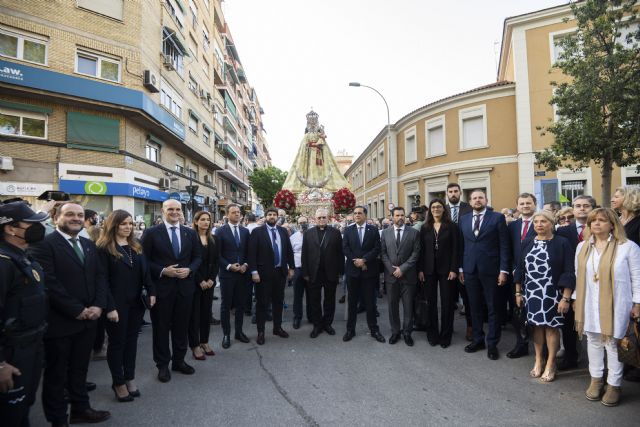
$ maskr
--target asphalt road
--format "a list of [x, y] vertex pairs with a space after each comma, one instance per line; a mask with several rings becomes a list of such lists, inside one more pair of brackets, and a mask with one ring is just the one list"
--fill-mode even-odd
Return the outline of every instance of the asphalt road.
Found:
[[[423, 332], [414, 332], [415, 347], [407, 347], [402, 340], [394, 345], [376, 343], [368, 334], [364, 314], [359, 315], [356, 338], [345, 344], [341, 339], [345, 330], [344, 305], [337, 305], [336, 336], [322, 334], [316, 340], [308, 338], [312, 326], [306, 323], [298, 330], [292, 330], [292, 288], [288, 288], [286, 298], [290, 304], [284, 313], [284, 328], [292, 335], [288, 340], [273, 336], [267, 323], [266, 345], [255, 345], [256, 329], [246, 316], [244, 330], [252, 341], [249, 345], [233, 341], [230, 350], [220, 348], [222, 334], [220, 326], [212, 326], [211, 344], [217, 355], [204, 361], [195, 361], [188, 354], [187, 361], [195, 367], [196, 375], [187, 376], [174, 372], [170, 384], [158, 383], [151, 353], [151, 328], [147, 327], [140, 336], [136, 378], [143, 396], [130, 403], [117, 403], [110, 388], [111, 381], [106, 361], [91, 362], [89, 380], [98, 383], [98, 389], [90, 393], [92, 407], [111, 411], [112, 419], [100, 425], [109, 426], [366, 426], [470, 425], [475, 426], [637, 426], [640, 418], [640, 383], [623, 383], [623, 399], [619, 407], [608, 408], [597, 402], [587, 401], [583, 394], [589, 382], [585, 351], [580, 370], [559, 374], [555, 382], [544, 384], [527, 376], [533, 364], [533, 356], [512, 360], [503, 356], [514, 345], [515, 337], [510, 327], [505, 330], [500, 344], [501, 358], [497, 361], [488, 360], [484, 351], [473, 354], [464, 353], [464, 319], [456, 314], [456, 332], [450, 348], [430, 347]], [[385, 299], [378, 301], [380, 312], [379, 325], [386, 338], [390, 336]], [[46, 425], [39, 400], [31, 412], [32, 427]]]

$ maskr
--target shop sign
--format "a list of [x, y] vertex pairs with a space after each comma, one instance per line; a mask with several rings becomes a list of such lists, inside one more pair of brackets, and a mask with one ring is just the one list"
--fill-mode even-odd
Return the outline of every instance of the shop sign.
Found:
[[165, 192], [142, 186], [125, 183], [121, 183], [94, 181], [64, 180], [60, 180], [59, 186], [60, 190], [72, 194], [102, 195], [121, 196], [131, 197], [148, 200], [159, 201], [163, 201], [168, 199], [169, 195]]
[[13, 182], [0, 182], [0, 195], [4, 196], [8, 195], [15, 196], [40, 196], [43, 192], [52, 190], [53, 186], [50, 184], [30, 183]]

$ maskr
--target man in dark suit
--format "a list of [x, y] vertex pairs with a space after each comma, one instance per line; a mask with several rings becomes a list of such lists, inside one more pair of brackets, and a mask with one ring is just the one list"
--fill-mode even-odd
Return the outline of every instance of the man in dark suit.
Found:
[[[251, 301], [251, 292], [249, 288], [247, 271], [248, 267], [248, 261], [247, 254], [250, 231], [240, 225], [241, 213], [239, 205], [229, 204], [225, 211], [229, 222], [215, 231], [220, 254], [219, 265], [219, 274], [221, 294], [220, 316], [223, 332], [222, 347], [226, 349], [230, 347], [230, 308], [235, 306], [235, 339], [244, 343], [249, 343], [249, 339], [243, 332], [243, 313], [246, 308], [245, 303]], [[251, 310], [251, 304], [247, 309]]]
[[[332, 227], [327, 227], [328, 217], [328, 210], [320, 207], [316, 212], [316, 226], [304, 233], [303, 237], [301, 258], [302, 274], [306, 282], [312, 321], [314, 326], [310, 336], [315, 339], [324, 329], [329, 335], [335, 335], [335, 331], [331, 324], [334, 318], [335, 310], [336, 290], [339, 279], [344, 270], [344, 256], [342, 250], [342, 237], [340, 231]], [[322, 291], [324, 287], [324, 313], [322, 303]]]
[[92, 423], [104, 421], [110, 417], [110, 412], [91, 409], [86, 387], [86, 379], [89, 361], [96, 331], [96, 323], [107, 303], [107, 282], [95, 245], [91, 240], [77, 236], [84, 226], [84, 208], [75, 202], [65, 202], [58, 209], [53, 219], [57, 229], [33, 248], [33, 256], [43, 267], [50, 308], [48, 319], [49, 326], [45, 336], [45, 363], [42, 400], [46, 419], [55, 426], [67, 426], [67, 404], [64, 391], [66, 385], [71, 410], [70, 423], [88, 422]]
[[[563, 227], [557, 229], [556, 234], [569, 240], [570, 246], [573, 250], [572, 256], [575, 256], [575, 251], [579, 243], [583, 241], [583, 236], [585, 231], [587, 218], [590, 212], [596, 208], [596, 202], [593, 197], [586, 195], [581, 195], [576, 197], [572, 201], [573, 211], [575, 222]], [[574, 326], [575, 320], [575, 313], [572, 307], [570, 307], [565, 316], [565, 321], [562, 328], [562, 335], [564, 350], [564, 355], [557, 365], [559, 370], [566, 370], [578, 367], [578, 336]]]
[[[449, 212], [452, 222], [459, 226], [459, 222], [461, 217], [468, 213], [474, 211], [468, 203], [461, 201], [461, 189], [458, 183], [449, 183], [447, 186], [447, 203], [446, 208]], [[467, 326], [466, 335], [466, 340], [471, 341], [472, 339], [471, 312], [466, 290], [458, 278], [457, 283], [458, 292], [462, 298], [465, 309], [465, 317]], [[457, 296], [454, 301], [454, 305], [457, 301]]]
[[[530, 193], [523, 193], [518, 196], [517, 203], [517, 208], [520, 213], [520, 217], [508, 225], [511, 247], [511, 261], [510, 276], [507, 285], [500, 289], [504, 291], [501, 303], [502, 309], [506, 311], [506, 303], [509, 302], [510, 311], [513, 311], [515, 304], [515, 291], [513, 288], [513, 274], [518, 264], [521, 254], [521, 243], [528, 238], [536, 235], [531, 218], [535, 212], [537, 201], [535, 196]], [[529, 332], [525, 325], [520, 322], [519, 319], [514, 317], [513, 322], [517, 338], [516, 346], [506, 354], [508, 358], [518, 358], [529, 354]]]
[[390, 325], [393, 333], [389, 339], [389, 344], [395, 344], [400, 338], [400, 330], [399, 303], [402, 298], [403, 311], [402, 333], [405, 343], [409, 346], [413, 346], [414, 342], [411, 336], [413, 324], [413, 300], [416, 292], [417, 276], [417, 263], [420, 253], [420, 233], [413, 227], [405, 226], [405, 212], [403, 207], [395, 207], [392, 211], [392, 220], [394, 225], [384, 230], [381, 236], [381, 258], [385, 268], [385, 282], [387, 286]]
[[265, 225], [255, 228], [250, 235], [249, 242], [248, 257], [252, 280], [255, 284], [256, 302], [256, 320], [258, 335], [256, 342], [261, 346], [266, 342], [264, 333], [267, 309], [270, 303], [272, 305], [273, 327], [273, 334], [286, 339], [289, 335], [282, 328], [282, 313], [284, 301], [284, 293], [286, 280], [293, 277], [295, 267], [292, 247], [287, 231], [282, 227], [277, 225], [278, 217], [278, 211], [274, 207], [266, 210]]
[[[157, 301], [151, 311], [151, 317], [153, 328], [153, 355], [158, 371], [158, 379], [162, 382], [170, 382], [171, 376], [168, 366], [170, 360], [172, 363], [171, 369], [187, 375], [192, 375], [196, 371], [183, 360], [187, 349], [188, 328], [193, 297], [196, 287], [194, 276], [202, 261], [200, 246], [196, 232], [180, 224], [182, 214], [181, 203], [170, 198], [163, 203], [163, 222], [146, 230], [142, 237], [143, 252], [148, 262], [152, 279], [156, 282]], [[171, 334], [171, 351], [168, 343]]]
[[496, 309], [497, 303], [498, 287], [506, 285], [510, 264], [510, 256], [509, 237], [504, 215], [487, 209], [487, 200], [485, 191], [481, 189], [472, 190], [470, 203], [474, 212], [464, 215], [460, 220], [460, 227], [463, 238], [463, 265], [461, 269], [461, 280], [465, 287], [468, 294], [472, 317], [473, 339], [472, 343], [465, 347], [466, 352], [471, 353], [485, 348], [485, 337], [483, 329], [483, 300], [486, 305], [488, 313], [488, 334], [486, 338], [487, 354], [490, 360], [497, 360], [499, 356], [497, 345], [500, 338], [501, 330], [498, 313]]
[[345, 266], [345, 280], [347, 280], [348, 296], [348, 312], [347, 329], [342, 341], [350, 341], [355, 335], [359, 295], [361, 292], [364, 297], [367, 321], [371, 336], [379, 342], [386, 342], [385, 338], [380, 334], [377, 322], [374, 300], [379, 278], [378, 258], [380, 253], [380, 235], [377, 228], [366, 223], [367, 217], [367, 209], [362, 206], [355, 206], [353, 213], [355, 223], [345, 229], [342, 243], [344, 256], [346, 257]]

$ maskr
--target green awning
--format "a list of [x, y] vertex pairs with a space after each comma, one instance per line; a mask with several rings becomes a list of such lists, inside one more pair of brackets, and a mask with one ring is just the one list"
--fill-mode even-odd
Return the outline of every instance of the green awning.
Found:
[[163, 141], [160, 139], [151, 134], [148, 134], [148, 138], [153, 142], [161, 146], [163, 146], [165, 145], [164, 141]]
[[227, 91], [225, 91], [224, 95], [225, 101], [225, 105], [231, 114], [236, 118], [237, 118], [237, 112], [236, 107], [233, 101]]
[[243, 69], [242, 68], [238, 68], [237, 73], [237, 75], [239, 79], [242, 83], [246, 83], [247, 81], [246, 76]]
[[188, 57], [190, 56], [188, 52], [187, 45], [186, 43], [178, 33], [170, 27], [164, 26], [164, 30], [180, 50], [181, 50], [183, 55]]
[[2, 100], [0, 100], [0, 107], [17, 110], [28, 111], [46, 114], [51, 114], [54, 110], [51, 108], [45, 107], [28, 104], [18, 103]]
[[196, 120], [201, 121], [202, 121], [199, 116], [194, 110], [190, 109], [189, 110], [189, 114], [195, 118]]
[[78, 148], [102, 151], [118, 152], [119, 148], [119, 131], [120, 121], [116, 119], [111, 119], [99, 116], [86, 114], [77, 112], [67, 112], [67, 142], [71, 148]]
[[230, 145], [231, 144], [225, 143], [224, 146], [225, 150], [235, 158], [236, 158], [240, 157], [238, 155]]
[[213, 133], [213, 129], [205, 123], [203, 121], [202, 125], [203, 123], [203, 128], [208, 131], [208, 132]]
[[183, 4], [181, 0], [175, 0], [175, 2], [179, 8], [180, 8], [183, 13], [186, 13], [186, 8], [184, 4]]

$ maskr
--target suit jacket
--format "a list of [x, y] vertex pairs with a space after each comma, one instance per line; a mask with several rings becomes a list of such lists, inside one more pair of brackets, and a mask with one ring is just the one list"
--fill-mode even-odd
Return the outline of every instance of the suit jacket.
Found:
[[272, 242], [267, 225], [263, 225], [255, 228], [251, 233], [249, 239], [248, 258], [249, 272], [257, 271], [260, 276], [261, 281], [268, 280], [273, 280], [279, 277], [286, 277], [289, 269], [295, 269], [293, 251], [287, 231], [282, 226], [275, 226], [281, 242], [280, 249], [280, 267], [276, 268], [274, 265], [274, 252]]
[[[343, 252], [346, 258], [345, 267], [345, 275], [358, 278], [365, 278], [378, 277], [379, 273], [378, 262], [378, 258], [380, 254], [380, 234], [377, 228], [368, 224], [365, 226], [362, 245], [360, 242], [358, 234], [357, 223], [345, 228], [342, 242]], [[353, 260], [362, 258], [366, 260], [367, 271], [365, 271], [353, 265]]]
[[135, 263], [131, 267], [130, 260], [125, 256], [118, 258], [113, 256], [105, 249], [99, 248], [98, 251], [108, 284], [107, 305], [106, 311], [118, 310], [124, 307], [134, 305], [142, 305], [140, 297], [143, 286], [147, 291], [149, 296], [156, 295], [155, 285], [151, 277], [147, 261], [143, 254], [136, 254], [132, 249], [132, 255]]
[[[458, 225], [460, 222], [460, 220], [463, 215], [474, 212], [473, 211], [473, 210], [469, 204], [465, 202], [461, 201], [459, 204], [458, 219]], [[447, 201], [447, 203], [445, 207], [449, 213], [449, 214], [451, 218], [451, 210], [450, 206]]]
[[219, 267], [219, 275], [221, 280], [237, 277], [247, 276], [248, 273], [243, 274], [238, 272], [232, 272], [226, 269], [231, 264], [239, 263], [241, 265], [248, 264], [248, 248], [250, 232], [247, 228], [238, 225], [238, 231], [240, 239], [240, 246], [236, 243], [231, 226], [228, 223], [216, 230], [215, 235], [217, 242], [219, 257], [218, 263]]
[[31, 247], [31, 253], [43, 268], [45, 279], [45, 284], [50, 306], [48, 321], [49, 326], [45, 336], [49, 338], [58, 338], [75, 334], [87, 328], [96, 326], [94, 320], [77, 320], [76, 317], [87, 307], [96, 306], [106, 310], [107, 304], [107, 284], [106, 279], [95, 244], [90, 240], [82, 237], [78, 237], [84, 254], [84, 263], [82, 263], [71, 246], [60, 233], [56, 231], [48, 235], [41, 242]]
[[[196, 232], [191, 229], [181, 225], [179, 229], [181, 245], [179, 257], [175, 258], [166, 224], [162, 223], [145, 230], [142, 237], [143, 252], [148, 262], [152, 279], [156, 285], [156, 290], [159, 297], [164, 297], [168, 295], [173, 287], [177, 287], [182, 296], [192, 295], [195, 290], [194, 276], [202, 261], [200, 246]], [[164, 276], [160, 277], [162, 271], [165, 267], [176, 264], [181, 268], [188, 268], [192, 271], [187, 278], [181, 279]]]
[[[563, 237], [557, 235], [547, 243], [548, 262], [551, 272], [551, 285], [555, 286], [561, 289], [566, 288], [575, 289], [576, 278], [575, 273], [574, 259], [569, 241]], [[514, 283], [525, 284], [526, 269], [525, 262], [527, 256], [534, 246], [535, 237], [528, 237], [522, 244], [522, 249], [521, 254], [516, 263], [516, 267], [514, 275]]]
[[[415, 228], [405, 225], [399, 247], [396, 243], [395, 227], [391, 226], [384, 230], [381, 236], [381, 258], [385, 268], [385, 282], [392, 285], [399, 281], [410, 285], [417, 283], [417, 264], [420, 254], [420, 234]], [[399, 266], [404, 276], [399, 279], [393, 276], [394, 266]]]
[[569, 241], [572, 251], [571, 255], [574, 256], [577, 247], [580, 242], [579, 241], [576, 223], [574, 222], [567, 226], [561, 227], [556, 230], [556, 235], [561, 236], [565, 238]]
[[207, 246], [202, 245], [199, 235], [198, 238], [198, 242], [200, 246], [202, 257], [202, 262], [195, 274], [195, 282], [198, 287], [201, 281], [211, 280], [215, 283], [216, 278], [218, 274], [218, 263], [219, 253], [217, 239], [216, 237], [212, 237], [213, 242], [210, 240]]
[[441, 225], [438, 235], [438, 249], [437, 258], [434, 250], [435, 236], [433, 229], [428, 229], [423, 226], [420, 231], [420, 241], [421, 243], [420, 260], [418, 264], [418, 271], [428, 275], [436, 273], [444, 274], [446, 272], [453, 272], [458, 273], [461, 264], [460, 241], [460, 234], [458, 226], [452, 222], [450, 223]]
[[[309, 277], [310, 282], [315, 282], [320, 268], [324, 270], [326, 278], [332, 282], [337, 282], [340, 275], [344, 273], [344, 257], [342, 247], [342, 237], [340, 231], [330, 226], [326, 226], [324, 239], [322, 243], [318, 235], [319, 231], [316, 226], [306, 231], [303, 236], [301, 257], [302, 277]], [[320, 266], [321, 258], [325, 262]]]
[[524, 241], [521, 240], [521, 233], [523, 220], [520, 218], [508, 224], [508, 230], [510, 238], [511, 248], [511, 260], [512, 266], [510, 270], [511, 274], [516, 268], [520, 259], [522, 245], [528, 238], [532, 238], [536, 236], [532, 221], [529, 222], [529, 226]]
[[463, 256], [462, 267], [464, 273], [498, 276], [501, 271], [510, 272], [511, 263], [510, 258], [511, 254], [510, 249], [509, 236], [504, 215], [486, 209], [477, 238], [473, 231], [473, 214], [466, 214], [460, 220], [460, 227], [462, 235], [463, 249]]

